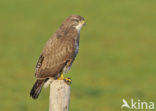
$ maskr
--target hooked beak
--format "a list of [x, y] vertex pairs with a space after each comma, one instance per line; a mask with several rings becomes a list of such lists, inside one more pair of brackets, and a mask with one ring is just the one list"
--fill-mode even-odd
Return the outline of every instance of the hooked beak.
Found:
[[81, 23], [79, 24], [82, 24], [84, 27], [86, 24], [87, 23], [83, 20], [79, 22]]

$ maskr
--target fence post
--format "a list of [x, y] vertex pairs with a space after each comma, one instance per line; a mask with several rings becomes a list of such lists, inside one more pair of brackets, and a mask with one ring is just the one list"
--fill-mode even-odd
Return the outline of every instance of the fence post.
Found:
[[50, 96], [49, 100], [50, 98], [49, 103], [49, 111], [69, 111], [70, 95], [70, 85], [69, 85], [65, 82], [63, 81], [65, 80], [55, 80], [51, 83], [53, 84], [50, 84]]

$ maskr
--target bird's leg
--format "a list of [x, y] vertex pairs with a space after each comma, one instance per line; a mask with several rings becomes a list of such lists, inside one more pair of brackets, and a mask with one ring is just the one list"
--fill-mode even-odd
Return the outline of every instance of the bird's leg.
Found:
[[58, 79], [57, 77], [57, 80], [64, 80], [67, 84], [71, 84], [72, 81], [71, 78], [65, 78], [63, 74], [63, 72]]
[[61, 74], [60, 77], [57, 78], [57, 80], [64, 80], [64, 78], [65, 78], [63, 74]]

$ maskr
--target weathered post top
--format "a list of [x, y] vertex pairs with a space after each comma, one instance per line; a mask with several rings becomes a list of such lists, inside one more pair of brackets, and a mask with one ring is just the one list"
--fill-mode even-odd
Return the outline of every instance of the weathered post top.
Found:
[[53, 84], [50, 84], [50, 94], [49, 107], [49, 111], [69, 111], [70, 95], [70, 85], [69, 85], [63, 80], [55, 80], [51, 83]]

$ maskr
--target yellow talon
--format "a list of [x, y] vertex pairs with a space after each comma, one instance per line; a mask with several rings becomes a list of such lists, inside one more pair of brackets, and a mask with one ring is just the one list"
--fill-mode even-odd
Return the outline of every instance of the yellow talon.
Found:
[[68, 78], [63, 79], [67, 82], [71, 82], [73, 81], [69, 78]]
[[58, 78], [56, 79], [59, 80], [64, 80], [67, 84], [71, 84], [72, 81], [71, 78], [65, 78], [63, 74], [60, 74], [62, 75]]
[[65, 78], [64, 80], [69, 86], [72, 82], [71, 78]]

